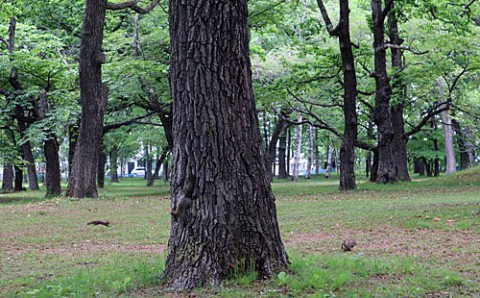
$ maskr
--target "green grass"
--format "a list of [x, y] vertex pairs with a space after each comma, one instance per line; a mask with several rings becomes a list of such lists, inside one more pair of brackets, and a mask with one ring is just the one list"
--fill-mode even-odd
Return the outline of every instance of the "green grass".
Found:
[[[338, 177], [327, 179], [321, 177], [295, 182], [274, 180], [273, 187], [277, 200], [278, 218], [284, 242], [289, 252], [291, 263], [288, 271], [277, 274], [269, 281], [258, 281], [255, 272], [237, 273], [219, 289], [196, 290], [197, 296], [216, 297], [426, 297], [473, 297], [480, 292], [480, 253], [478, 247], [478, 236], [480, 232], [480, 169], [476, 168], [453, 175], [431, 178], [414, 177], [414, 182], [380, 185], [360, 180], [357, 191], [341, 193], [337, 191]], [[184, 297], [162, 290], [162, 274], [170, 225], [169, 187], [159, 181], [154, 188], [145, 188], [143, 179], [123, 179], [120, 184], [108, 184], [100, 193], [100, 198], [76, 200], [61, 198], [44, 199], [43, 190], [0, 194], [0, 297]], [[358, 244], [352, 252], [345, 253], [339, 249], [341, 241], [348, 238], [356, 239]], [[110, 228], [86, 226], [87, 221], [108, 220], [114, 225]]]

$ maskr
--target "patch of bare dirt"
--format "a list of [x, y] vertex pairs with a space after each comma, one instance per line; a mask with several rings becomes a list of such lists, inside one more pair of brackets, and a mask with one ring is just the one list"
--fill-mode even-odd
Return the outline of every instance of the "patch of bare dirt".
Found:
[[23, 246], [0, 245], [0, 250], [3, 250], [7, 254], [23, 254], [30, 253], [53, 254], [57, 254], [70, 257], [76, 256], [89, 255], [93, 253], [104, 252], [131, 253], [154, 253], [159, 254], [163, 253], [165, 249], [165, 245], [161, 244], [129, 244], [107, 243], [101, 243], [89, 241], [78, 243], [73, 243], [69, 246], [64, 246], [56, 247], [21, 245]]
[[361, 252], [367, 255], [386, 255], [413, 256], [421, 258], [438, 258], [439, 262], [458, 261], [469, 264], [480, 263], [480, 237], [473, 231], [448, 231], [421, 229], [404, 229], [388, 226], [380, 226], [375, 228], [359, 230], [335, 229], [330, 232], [321, 231], [313, 233], [303, 234], [288, 234], [283, 236], [286, 245], [302, 250], [323, 253], [341, 251], [340, 247], [343, 240], [350, 239], [355, 239], [358, 245], [353, 249], [353, 253], [357, 253]]

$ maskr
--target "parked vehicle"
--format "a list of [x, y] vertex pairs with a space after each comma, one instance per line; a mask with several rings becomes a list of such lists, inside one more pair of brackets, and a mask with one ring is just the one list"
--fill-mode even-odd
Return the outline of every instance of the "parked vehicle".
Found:
[[129, 176], [134, 177], [144, 177], [146, 172], [146, 171], [145, 167], [138, 167], [136, 168], [135, 168], [131, 171]]

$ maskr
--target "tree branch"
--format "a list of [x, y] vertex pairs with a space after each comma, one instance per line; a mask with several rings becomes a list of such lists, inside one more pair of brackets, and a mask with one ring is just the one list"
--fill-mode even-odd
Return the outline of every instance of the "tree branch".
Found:
[[155, 113], [153, 112], [151, 112], [144, 115], [137, 117], [121, 122], [112, 123], [104, 125], [103, 133], [105, 134], [109, 132], [111, 130], [119, 128], [123, 126], [129, 125], [135, 123], [139, 122], [137, 121], [146, 118]]
[[339, 34], [339, 25], [338, 25], [334, 28], [330, 19], [327, 11], [322, 0], [317, 0], [317, 3], [322, 15], [324, 21], [326, 26], [327, 31], [328, 31], [331, 36], [338, 36]]
[[450, 107], [448, 100], [444, 102], [438, 103], [429, 109], [426, 114], [418, 124], [409, 131], [405, 133], [405, 136], [408, 137], [415, 134], [421, 130], [428, 122], [431, 118], [432, 117], [440, 113], [449, 109]]
[[135, 1], [129, 1], [116, 4], [111, 3], [107, 3], [107, 9], [110, 10], [116, 11], [117, 10], [130, 9], [134, 11], [139, 14], [145, 14], [151, 11], [154, 7], [158, 5], [159, 1], [160, 0], [152, 0], [152, 1], [148, 7], [144, 8], [137, 6], [138, 0], [133, 0]]
[[423, 55], [429, 53], [429, 51], [417, 51], [413, 49], [410, 47], [393, 44], [387, 43], [386, 42], [384, 47], [385, 49], [389, 48], [405, 50], [409, 51], [416, 55]]

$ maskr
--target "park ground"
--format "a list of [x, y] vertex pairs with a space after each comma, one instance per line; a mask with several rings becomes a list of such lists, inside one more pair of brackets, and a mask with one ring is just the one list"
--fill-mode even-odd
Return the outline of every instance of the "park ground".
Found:
[[[162, 285], [162, 274], [170, 228], [170, 202], [168, 186], [159, 181], [153, 188], [144, 188], [145, 181], [138, 178], [123, 179], [120, 184], [107, 184], [99, 199], [43, 198], [43, 191], [32, 191], [0, 195], [0, 297], [480, 297], [480, 167], [456, 174], [435, 178], [414, 177], [413, 182], [388, 185], [381, 185], [360, 181], [358, 191], [342, 193], [337, 191], [338, 180], [319, 177], [298, 182], [274, 181], [273, 187], [277, 200], [278, 218], [283, 240], [290, 257], [291, 265], [288, 271], [277, 274], [271, 280], [259, 281], [254, 273], [238, 273], [217, 289], [199, 289], [189, 293], [169, 293]], [[344, 239], [355, 239], [358, 245], [349, 253], [339, 249]], [[91, 220], [109, 220], [111, 227], [85, 225]]]

